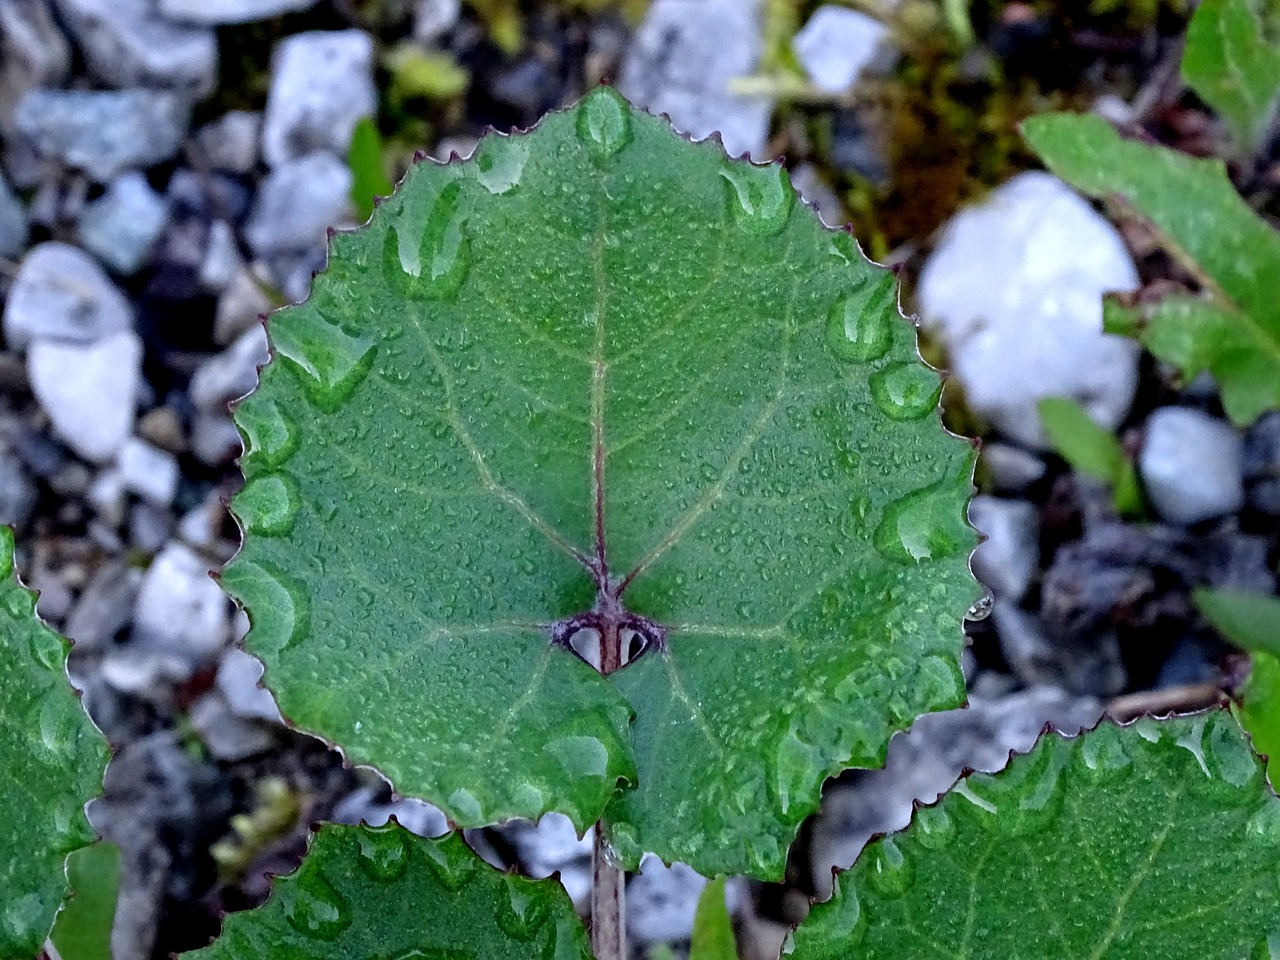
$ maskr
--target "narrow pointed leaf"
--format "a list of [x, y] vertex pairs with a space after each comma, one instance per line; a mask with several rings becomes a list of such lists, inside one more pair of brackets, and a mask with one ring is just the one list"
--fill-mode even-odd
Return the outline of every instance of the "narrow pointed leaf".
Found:
[[350, 960], [354, 958], [456, 960], [591, 960], [587, 936], [563, 887], [555, 880], [534, 881], [496, 871], [469, 849], [457, 833], [437, 839], [419, 838], [393, 823], [383, 827], [323, 826], [315, 837], [298, 871], [275, 881], [270, 899], [260, 908], [227, 916], [222, 933], [208, 948], [184, 955], [192, 960]]
[[61, 960], [112, 960], [111, 937], [118, 903], [120, 868], [120, 849], [108, 841], [100, 841], [90, 846], [72, 853], [67, 859], [67, 876], [74, 894], [57, 916], [50, 938]]
[[726, 880], [722, 877], [713, 880], [707, 884], [699, 898], [695, 914], [690, 949], [689, 960], [737, 960], [738, 954], [732, 923], [725, 899]]
[[1280, 656], [1255, 651], [1252, 655], [1252, 668], [1236, 711], [1241, 723], [1249, 732], [1256, 750], [1268, 758], [1268, 777], [1274, 785], [1280, 778]]
[[0, 957], [34, 957], [49, 934], [58, 907], [69, 891], [64, 867], [67, 854], [92, 842], [95, 837], [82, 810], [87, 801], [100, 792], [108, 748], [84, 711], [66, 675], [67, 641], [46, 627], [35, 615], [35, 595], [19, 582], [13, 570], [14, 543], [11, 528], [0, 526], [0, 806], [8, 812], [0, 829]]
[[1103, 960], [1192, 957], [1208, 960], [1268, 956], [1267, 939], [1280, 931], [1280, 807], [1242, 730], [1227, 711], [1118, 727], [1108, 722], [1072, 741], [1050, 734], [1001, 774], [969, 776], [932, 807], [919, 810], [910, 828], [869, 845], [853, 869], [840, 877], [833, 901], [818, 906], [795, 933], [792, 960], [945, 956], [987, 960], [1015, 957], [1070, 957]]
[[1256, 147], [1274, 118], [1280, 97], [1280, 45], [1266, 39], [1256, 3], [1246, 0], [1203, 0], [1196, 10], [1188, 29], [1181, 68], [1183, 77], [1199, 96], [1220, 113], [1230, 127], [1240, 148], [1246, 153]]
[[1053, 172], [1090, 196], [1116, 201], [1151, 222], [1164, 245], [1203, 284], [1205, 302], [1186, 295], [1130, 309], [1114, 303], [1107, 308], [1109, 329], [1131, 329], [1157, 357], [1179, 365], [1188, 376], [1207, 368], [1221, 384], [1224, 404], [1233, 422], [1246, 425], [1276, 401], [1280, 372], [1280, 297], [1276, 296], [1275, 277], [1280, 275], [1280, 234], [1256, 214], [1234, 190], [1221, 160], [1196, 159], [1162, 147], [1125, 140], [1101, 117], [1052, 113], [1025, 121], [1021, 128], [1026, 139]]
[[[936, 415], [939, 377], [918, 360], [913, 329], [898, 316], [894, 280], [798, 202], [782, 168], [728, 160], [715, 143], [691, 144], [603, 87], [527, 135], [485, 138], [467, 163], [417, 165], [364, 230], [338, 235], [308, 302], [275, 315], [269, 330], [276, 358], [235, 414], [247, 441], [245, 489], [232, 504], [246, 530], [245, 545], [223, 579], [254, 620], [246, 645], [263, 658], [285, 714], [387, 772], [401, 792], [428, 797], [462, 825], [561, 810], [581, 828], [600, 814], [620, 778], [637, 785], [609, 810], [611, 840], [629, 864], [646, 848], [709, 873], [781, 874], [785, 849], [801, 819], [816, 807], [821, 780], [848, 765], [879, 763], [890, 734], [921, 712], [961, 701], [959, 618], [977, 594], [966, 565], [975, 537], [963, 518], [973, 460], [968, 444], [943, 432]], [[607, 680], [567, 649], [574, 630], [613, 625], [648, 648]]]
[[1280, 655], [1280, 597], [1245, 590], [1224, 588], [1220, 589], [1198, 588], [1194, 593], [1194, 601], [1202, 613], [1223, 636], [1241, 648], [1251, 651]]
[[1081, 404], [1067, 397], [1047, 397], [1038, 402], [1038, 412], [1052, 447], [1076, 469], [1107, 484], [1112, 490], [1116, 509], [1124, 515], [1141, 514], [1142, 501], [1134, 467], [1115, 434], [1096, 423]]

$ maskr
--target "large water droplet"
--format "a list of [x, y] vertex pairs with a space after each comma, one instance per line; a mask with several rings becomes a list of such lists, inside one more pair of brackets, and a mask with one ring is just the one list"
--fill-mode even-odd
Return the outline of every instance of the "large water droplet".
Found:
[[325, 940], [334, 940], [352, 923], [353, 917], [349, 906], [341, 895], [317, 868], [304, 866], [296, 877], [279, 883], [276, 894], [282, 903], [286, 919], [293, 928], [303, 935]]
[[62, 674], [67, 650], [65, 642], [56, 634], [49, 630], [39, 627], [31, 631], [29, 643], [29, 648], [34, 661], [43, 668], [58, 674]]
[[1262, 773], [1261, 763], [1250, 747], [1236, 721], [1225, 714], [1214, 714], [1208, 724], [1204, 737], [1205, 750], [1211, 773], [1237, 789], [1233, 792], [1243, 801], [1247, 795], [1247, 789]]
[[942, 480], [907, 495], [889, 504], [873, 534], [873, 542], [878, 551], [889, 560], [909, 564], [951, 556], [972, 544], [974, 536], [965, 523], [961, 499], [950, 495], [948, 485], [954, 481]]
[[67, 705], [61, 697], [47, 697], [41, 707], [39, 721], [41, 740], [44, 746], [52, 755], [64, 759], [72, 758], [75, 754], [80, 726], [78, 713], [79, 708], [74, 705]]
[[340, 408], [352, 395], [371, 369], [375, 354], [375, 336], [366, 330], [353, 335], [343, 330], [339, 325], [325, 321], [313, 313], [289, 316], [290, 323], [279, 322], [271, 328], [272, 338], [277, 354], [290, 362], [291, 368], [297, 372], [308, 398], [323, 411], [331, 413]]
[[1085, 734], [1079, 748], [1082, 761], [1090, 778], [1096, 780], [1113, 779], [1131, 767], [1132, 761], [1124, 746], [1122, 734], [1114, 724], [1108, 722]]
[[897, 315], [894, 297], [895, 286], [891, 275], [886, 275], [887, 283], [883, 281], [876, 287], [862, 286], [837, 301], [828, 314], [826, 333], [828, 347], [836, 358], [844, 361], [862, 363], [878, 360], [887, 353], [892, 344], [893, 328]]
[[433, 202], [426, 217], [421, 235], [415, 238], [407, 228], [388, 227], [387, 247], [394, 245], [394, 256], [404, 274], [417, 280], [405, 289], [411, 294], [440, 299], [450, 299], [457, 295], [470, 269], [470, 247], [465, 231], [465, 199], [462, 182], [454, 180], [445, 185]]
[[1264, 796], [1263, 804], [1250, 818], [1246, 827], [1246, 840], [1269, 851], [1280, 846], [1280, 800], [1270, 796]]
[[245, 641], [250, 652], [265, 657], [273, 657], [292, 647], [306, 637], [310, 630], [310, 595], [301, 583], [267, 561], [255, 561], [242, 557], [233, 561], [222, 574], [221, 581], [225, 589], [242, 602], [249, 612], [252, 628]]
[[410, 854], [404, 829], [393, 824], [383, 826], [362, 828], [357, 835], [358, 847], [358, 862], [362, 870], [374, 881], [389, 882], [399, 879], [407, 870], [410, 858]]
[[298, 444], [296, 428], [281, 412], [274, 402], [264, 399], [261, 394], [252, 395], [235, 409], [235, 419], [247, 442], [246, 456], [268, 468], [280, 467], [296, 451]]
[[633, 135], [632, 131], [631, 108], [623, 98], [611, 88], [602, 86], [589, 93], [578, 106], [576, 120], [576, 133], [597, 164], [603, 164], [611, 159], [630, 143]]
[[862, 910], [856, 887], [847, 877], [837, 878], [833, 885], [834, 892], [832, 906], [819, 906], [817, 910], [822, 910], [822, 930], [829, 942], [841, 944], [845, 949], [856, 947], [861, 944], [866, 934], [868, 924]]
[[496, 914], [497, 925], [509, 936], [523, 942], [531, 941], [548, 919], [548, 908], [546, 898], [541, 896], [531, 881], [518, 877], [508, 876], [503, 878], [507, 889], [507, 898], [499, 901]]
[[816, 784], [823, 774], [822, 755], [817, 747], [802, 741], [797, 734], [796, 725], [794, 721], [791, 730], [783, 738], [775, 754], [773, 768], [774, 779], [773, 790], [782, 813], [787, 814], [793, 802], [802, 799], [809, 799]]
[[285, 473], [257, 477], [247, 483], [232, 501], [232, 511], [242, 520], [249, 531], [266, 536], [285, 536], [292, 532], [299, 511], [299, 501], [296, 483]]
[[483, 819], [481, 804], [472, 792], [464, 788], [457, 788], [447, 800], [456, 821], [465, 824], [474, 824]]
[[884, 897], [895, 898], [904, 895], [911, 886], [912, 874], [911, 865], [892, 838], [886, 837], [874, 846], [866, 874], [870, 886]]
[[3, 599], [4, 608], [10, 616], [20, 620], [28, 620], [33, 617], [35, 609], [35, 598], [29, 591], [15, 584], [10, 587]]
[[913, 834], [923, 847], [933, 850], [938, 850], [947, 846], [955, 834], [955, 825], [946, 811], [939, 805], [919, 808], [915, 814]]
[[429, 842], [422, 847], [427, 867], [440, 885], [449, 892], [458, 892], [472, 879], [477, 867], [477, 857], [464, 843], [457, 834]]
[[922, 661], [912, 683], [914, 696], [919, 705], [914, 712], [926, 712], [947, 709], [962, 703], [964, 695], [964, 678], [958, 662], [931, 655]]
[[942, 388], [938, 375], [918, 362], [894, 362], [870, 375], [870, 386], [872, 397], [877, 407], [892, 419], [902, 421], [920, 419], [936, 409]]
[[727, 195], [730, 214], [739, 227], [751, 235], [764, 237], [778, 234], [785, 227], [796, 198], [784, 169], [778, 163], [759, 168], [743, 161], [726, 161], [720, 172], [727, 184]]
[[566, 736], [553, 739], [547, 746], [547, 751], [553, 755], [567, 775], [574, 778], [583, 777], [605, 777], [608, 765], [608, 750], [598, 738], [583, 736]]
[[492, 194], [499, 195], [507, 192], [519, 183], [529, 152], [529, 139], [524, 137], [502, 137], [491, 135], [482, 139], [472, 158], [476, 179]]

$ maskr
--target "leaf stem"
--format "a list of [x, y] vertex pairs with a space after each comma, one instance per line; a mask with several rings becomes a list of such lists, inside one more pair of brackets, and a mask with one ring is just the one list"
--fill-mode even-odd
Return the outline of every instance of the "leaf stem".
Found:
[[591, 947], [596, 960], [626, 960], [625, 907], [624, 893], [625, 883], [625, 872], [611, 862], [601, 823], [596, 824], [593, 848], [593, 867], [591, 901]]

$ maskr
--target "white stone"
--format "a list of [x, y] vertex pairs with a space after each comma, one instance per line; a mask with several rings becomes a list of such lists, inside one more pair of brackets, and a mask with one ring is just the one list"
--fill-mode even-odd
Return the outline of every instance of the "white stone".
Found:
[[90, 74], [116, 87], [137, 86], [175, 89], [203, 96], [213, 89], [217, 67], [217, 41], [212, 29], [178, 24], [157, 15], [156, 0], [55, 0], [59, 13], [84, 54]]
[[123, 478], [118, 468], [112, 467], [101, 471], [90, 486], [87, 495], [88, 501], [100, 519], [114, 529], [123, 524], [127, 505], [126, 494]]
[[976, 548], [972, 561], [972, 570], [977, 579], [990, 588], [996, 599], [1017, 602], [1022, 599], [1039, 566], [1039, 510], [1028, 501], [1004, 499], [987, 495], [977, 495], [969, 505], [969, 517], [974, 527], [988, 538]]
[[102, 197], [87, 205], [81, 215], [78, 226], [79, 239], [82, 245], [110, 268], [121, 274], [133, 274], [144, 264], [164, 229], [168, 219], [167, 205], [163, 197], [151, 188], [143, 174], [129, 170], [113, 180]]
[[758, 0], [656, 0], [649, 7], [623, 62], [617, 89], [637, 106], [669, 116], [675, 128], [698, 140], [719, 131], [725, 150], [732, 156], [748, 153], [762, 159], [773, 105], [769, 98], [739, 96], [728, 91], [732, 80], [754, 73], [763, 49]]
[[216, 292], [221, 292], [231, 285], [246, 268], [236, 242], [234, 229], [224, 220], [216, 220], [209, 227], [208, 241], [204, 257], [200, 266], [198, 280], [205, 289]]
[[118, 465], [126, 488], [154, 506], [164, 508], [172, 504], [179, 480], [179, 469], [175, 456], [136, 437], [131, 437], [125, 442], [118, 455]]
[[378, 103], [373, 78], [373, 41], [369, 35], [359, 30], [303, 32], [284, 39], [277, 47], [273, 57], [272, 77], [263, 124], [263, 152], [268, 165], [275, 166], [299, 159], [317, 150], [325, 150], [345, 158], [357, 120], [374, 114]]
[[281, 14], [305, 10], [315, 5], [316, 0], [159, 0], [159, 9], [162, 14], [175, 21], [213, 25], [243, 23], [271, 18]]
[[192, 377], [188, 394], [198, 409], [206, 413], [226, 415], [228, 403], [249, 393], [257, 384], [258, 368], [268, 362], [269, 355], [264, 327], [256, 326], [243, 333], [231, 347], [203, 363]]
[[34, 395], [51, 420], [54, 433], [63, 440], [80, 456], [96, 463], [114, 459], [130, 434], [134, 424], [136, 399], [141, 380], [142, 343], [132, 331], [121, 331], [90, 344], [78, 344], [42, 339], [32, 344], [28, 353], [28, 375]]
[[[16, 3], [0, 1], [0, 131], [8, 132], [13, 108], [29, 90], [43, 86], [58, 86], [64, 80], [70, 65], [70, 48], [65, 36], [57, 24], [48, 0], [30, 0]], [[12, 157], [6, 157], [6, 163], [12, 163]], [[6, 144], [11, 150], [16, 144]]]
[[282, 717], [271, 692], [262, 685], [261, 681], [264, 671], [262, 663], [242, 649], [232, 648], [225, 654], [219, 667], [215, 682], [230, 707], [238, 714], [282, 723]]
[[258, 281], [250, 270], [246, 269], [237, 273], [222, 292], [216, 308], [214, 326], [214, 342], [224, 345], [229, 344], [243, 332], [257, 324], [260, 317], [269, 312], [272, 305], [264, 291], [262, 283]]
[[815, 87], [828, 93], [842, 93], [849, 89], [861, 72], [873, 62], [881, 45], [891, 33], [884, 23], [861, 12], [831, 5], [823, 5], [813, 14], [792, 40], [793, 51]]
[[203, 661], [217, 651], [229, 640], [230, 603], [209, 573], [209, 563], [186, 546], [172, 541], [155, 558], [144, 577], [134, 609], [134, 635], [139, 641], [180, 654], [191, 661]]
[[1136, 387], [1139, 347], [1135, 342], [1102, 333], [1102, 293], [1136, 289], [1139, 277], [1117, 231], [1072, 190], [1050, 174], [1028, 171], [991, 192], [984, 202], [956, 214], [922, 272], [919, 294], [923, 324], [947, 346], [949, 369], [962, 385], [970, 408], [1009, 436], [1029, 446], [1044, 447], [1046, 442], [1035, 405], [1045, 396], [1068, 396], [1083, 404], [1097, 422], [1113, 429], [1128, 411]]
[[414, 7], [413, 35], [416, 42], [424, 46], [433, 44], [445, 33], [454, 27], [460, 15], [461, 9], [461, 0], [416, 0]]
[[343, 222], [349, 212], [352, 175], [347, 165], [329, 153], [315, 152], [299, 160], [286, 162], [276, 167], [263, 182], [245, 231], [246, 238], [254, 253], [261, 257], [320, 246], [325, 242], [327, 228]]
[[220, 466], [229, 462], [242, 453], [242, 442], [238, 431], [227, 414], [214, 414], [199, 412], [196, 416], [192, 431], [191, 444], [192, 451], [199, 461], [210, 466]]
[[10, 348], [24, 348], [34, 338], [66, 340], [70, 342], [87, 343], [108, 335], [130, 329], [133, 322], [132, 309], [125, 297], [93, 259], [77, 248], [68, 244], [50, 241], [32, 248], [24, 259], [5, 306], [3, 320], [5, 338]]
[[1144, 443], [1138, 457], [1138, 466], [1144, 486], [1153, 506], [1163, 519], [1176, 524], [1190, 524], [1237, 511], [1243, 504], [1243, 440], [1228, 424], [1197, 410], [1180, 407], [1165, 407], [1155, 411], [1147, 420]]
[[250, 173], [258, 162], [262, 122], [262, 113], [236, 110], [227, 113], [201, 128], [195, 136], [210, 166], [215, 169], [238, 174]]
[[642, 945], [676, 942], [690, 939], [697, 902], [707, 880], [682, 862], [667, 867], [657, 856], [647, 854], [642, 861], [640, 873], [633, 878], [627, 887], [626, 925], [629, 936]]

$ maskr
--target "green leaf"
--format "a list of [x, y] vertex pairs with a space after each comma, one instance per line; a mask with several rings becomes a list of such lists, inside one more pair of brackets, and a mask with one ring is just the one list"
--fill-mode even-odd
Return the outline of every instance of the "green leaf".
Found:
[[297, 872], [276, 880], [270, 899], [260, 908], [227, 916], [221, 936], [207, 948], [184, 955], [192, 960], [246, 960], [269, 957], [273, 960], [350, 960], [356, 958], [455, 960], [526, 960], [530, 957], [591, 960], [585, 932], [563, 887], [555, 880], [535, 881], [496, 871], [469, 849], [457, 833], [436, 839], [419, 838], [393, 823], [383, 827], [322, 826]]
[[1236, 645], [1246, 650], [1280, 655], [1280, 597], [1237, 589], [1197, 588], [1193, 594], [1196, 605], [1217, 631]]
[[795, 932], [792, 959], [942, 957], [1000, 960], [1010, 957], [1070, 957], [1100, 960], [1193, 957], [1203, 960], [1270, 956], [1265, 946], [1280, 924], [1280, 800], [1272, 793], [1241, 729], [1227, 711], [1163, 720], [1140, 719], [1126, 728], [1105, 723], [1073, 741], [1051, 734], [999, 775], [966, 777], [935, 806], [919, 810], [909, 829], [871, 844], [838, 883], [833, 901], [818, 906]]
[[58, 914], [50, 937], [61, 960], [112, 960], [110, 940], [117, 906], [120, 868], [120, 850], [114, 844], [101, 841], [71, 854], [67, 859], [67, 876], [74, 894]]
[[1125, 140], [1101, 117], [1052, 113], [1026, 120], [1021, 127], [1026, 139], [1053, 172], [1090, 196], [1116, 201], [1152, 222], [1167, 250], [1197, 277], [1204, 291], [1202, 299], [1183, 294], [1156, 304], [1127, 308], [1114, 302], [1108, 307], [1107, 329], [1133, 329], [1156, 356], [1180, 366], [1187, 377], [1207, 368], [1221, 385], [1224, 408], [1235, 424], [1245, 425], [1280, 402], [1280, 235], [1242, 200], [1229, 182], [1223, 161], [1196, 159], [1168, 149]]
[[1117, 511], [1125, 515], [1141, 515], [1142, 501], [1134, 466], [1114, 434], [1097, 424], [1082, 406], [1069, 398], [1050, 397], [1040, 400], [1037, 407], [1051, 446], [1077, 470], [1106, 483], [1111, 487]]
[[1181, 68], [1183, 77], [1199, 96], [1221, 114], [1244, 152], [1250, 152], [1259, 144], [1275, 116], [1280, 96], [1280, 47], [1266, 39], [1260, 17], [1249, 0], [1203, 0], [1189, 23]]
[[[648, 849], [706, 872], [781, 876], [785, 850], [829, 774], [882, 760], [888, 737], [921, 713], [962, 702], [960, 617], [978, 594], [966, 564], [977, 537], [964, 520], [973, 460], [969, 444], [944, 432], [936, 415], [939, 378], [917, 358], [914, 330], [899, 318], [893, 276], [865, 260], [847, 234], [828, 230], [796, 198], [782, 168], [728, 160], [716, 143], [691, 144], [603, 87], [570, 111], [547, 116], [530, 135], [485, 138], [467, 163], [416, 165], [364, 230], [338, 235], [308, 301], [274, 315], [269, 331], [276, 358], [235, 414], [246, 440], [246, 486], [232, 504], [247, 536], [223, 583], [251, 612], [248, 648], [263, 659], [285, 715], [345, 746], [352, 761], [379, 766], [403, 793], [425, 797], [467, 826], [561, 810], [581, 829], [598, 817], [621, 779], [638, 784], [609, 808], [611, 840], [628, 865]], [[584, 627], [634, 632], [648, 650], [607, 680], [567, 649], [570, 636]]]
[[46, 627], [35, 615], [35, 595], [20, 583], [13, 570], [14, 538], [10, 527], [0, 526], [0, 768], [0, 807], [10, 812], [0, 833], [0, 957], [35, 957], [48, 935], [58, 907], [68, 892], [64, 863], [67, 854], [95, 840], [84, 813], [84, 804], [100, 791], [108, 752], [107, 746], [83, 710], [66, 674], [67, 641]]
[[1235, 709], [1238, 719], [1249, 732], [1256, 750], [1269, 758], [1268, 765], [1269, 778], [1274, 785], [1280, 773], [1280, 714], [1280, 658], [1267, 653], [1255, 652], [1251, 656], [1252, 668], [1239, 705]]
[[391, 195], [393, 187], [383, 168], [382, 143], [375, 121], [368, 117], [361, 117], [354, 128], [348, 154], [348, 165], [353, 175], [351, 198], [361, 220], [367, 219], [373, 211], [375, 198]]
[[725, 900], [725, 878], [721, 877], [713, 880], [707, 884], [699, 898], [695, 914], [689, 960], [738, 960], [737, 946], [730, 917]]

